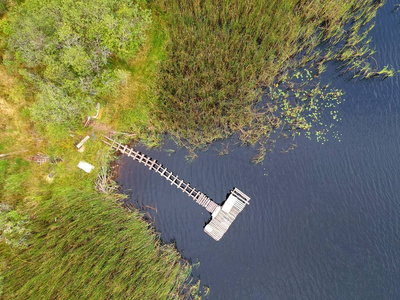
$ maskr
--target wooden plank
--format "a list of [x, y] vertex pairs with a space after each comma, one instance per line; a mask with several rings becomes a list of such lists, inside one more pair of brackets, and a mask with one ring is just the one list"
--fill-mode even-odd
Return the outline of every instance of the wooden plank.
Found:
[[76, 146], [77, 149], [78, 147], [78, 149], [82, 147], [85, 142], [90, 139], [90, 136], [88, 135], [80, 141]]
[[210, 200], [210, 201], [206, 207], [206, 210], [210, 212], [211, 213], [213, 213], [219, 205], [214, 202], [215, 201]]
[[172, 178], [170, 179], [171, 185], [175, 184], [175, 180], [179, 177], [175, 175], [171, 176], [175, 178]]
[[241, 198], [243, 199], [241, 200], [247, 204], [249, 204], [250, 197], [245, 194], [237, 188], [235, 188], [232, 193], [233, 194], [237, 194], [238, 196], [242, 196], [239, 198]]
[[193, 187], [191, 191], [191, 192], [187, 195], [192, 196], [192, 193], [196, 191]]
[[207, 199], [206, 195], [203, 194], [201, 200], [197, 202], [198, 204], [203, 206], [204, 201]]
[[182, 189], [183, 192], [185, 192], [188, 186], [187, 182], [186, 184], [185, 182], [185, 187], [183, 188]]
[[201, 200], [203, 196], [203, 194], [200, 194], [200, 196], [194, 199], [196, 202], [197, 203], [201, 202]]
[[200, 204], [204, 198], [206, 196], [202, 193], [198, 199], [195, 201], [199, 204]]
[[124, 155], [127, 148], [127, 145], [125, 145], [125, 148], [124, 146], [123, 151], [121, 151]]
[[189, 196], [190, 194], [193, 190], [193, 186], [192, 188], [189, 184], [189, 189], [186, 190], [186, 192]]
[[155, 164], [156, 162], [156, 160], [152, 160], [152, 164], [150, 165], [149, 170], [151, 170]]

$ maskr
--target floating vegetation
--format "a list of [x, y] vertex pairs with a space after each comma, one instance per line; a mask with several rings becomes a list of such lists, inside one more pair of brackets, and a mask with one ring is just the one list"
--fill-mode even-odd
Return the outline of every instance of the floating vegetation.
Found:
[[163, 149], [166, 153], [167, 151], [168, 156], [170, 156], [177, 151], [174, 149]]
[[370, 78], [379, 77], [383, 79], [394, 76], [395, 72], [396, 74], [398, 72], [391, 66], [387, 65], [382, 68], [384, 69], [378, 70], [371, 70], [371, 67], [370, 69], [369, 65], [365, 65], [359, 72], [363, 78]]
[[218, 149], [219, 148], [214, 148], [214, 150], [218, 152], [218, 156], [228, 155], [229, 153], [229, 142], [225, 142], [227, 143], [221, 143], [221, 147]]
[[[335, 127], [334, 124], [342, 119], [337, 108], [342, 102], [343, 92], [328, 85], [321, 86], [319, 82], [318, 77], [314, 76], [313, 72], [307, 69], [300, 70], [302, 71], [297, 71], [290, 75], [285, 75], [285, 80], [268, 88], [266, 94], [269, 100], [274, 106], [273, 114], [279, 116], [280, 122], [280, 126], [285, 133], [286, 138], [294, 138], [302, 132], [310, 139], [314, 136], [316, 140], [323, 143], [328, 140], [327, 134]], [[338, 133], [333, 131], [333, 136], [337, 137]]]

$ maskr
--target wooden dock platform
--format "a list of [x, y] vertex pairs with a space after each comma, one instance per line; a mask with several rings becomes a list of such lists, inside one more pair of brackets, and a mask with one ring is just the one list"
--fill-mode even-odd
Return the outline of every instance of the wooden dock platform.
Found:
[[245, 206], [249, 204], [250, 197], [246, 195], [238, 189], [234, 187], [234, 189], [228, 197], [222, 206], [220, 206], [212, 213], [212, 217], [210, 222], [205, 226], [204, 231], [206, 233], [217, 241], [219, 241]]
[[219, 205], [209, 198], [207, 195], [191, 186], [190, 184], [179, 178], [157, 161], [114, 140], [108, 137], [104, 137], [103, 142], [110, 146], [114, 149], [143, 164], [163, 177], [189, 196], [198, 204], [203, 207], [212, 214], [211, 221], [205, 226], [204, 231], [210, 236], [216, 240], [219, 241], [237, 216], [249, 202], [250, 198], [238, 189], [234, 189], [222, 206]]

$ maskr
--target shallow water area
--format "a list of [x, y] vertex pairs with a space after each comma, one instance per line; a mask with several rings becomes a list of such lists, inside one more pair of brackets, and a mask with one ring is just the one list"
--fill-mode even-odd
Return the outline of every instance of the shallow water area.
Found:
[[[186, 150], [175, 148], [171, 141], [163, 149], [177, 149], [173, 152], [149, 150], [139, 146], [135, 148], [155, 159], [218, 203], [222, 203], [232, 188], [237, 187], [251, 197], [250, 204], [236, 219], [221, 241], [216, 242], [202, 231], [211, 216], [208, 212], [157, 174], [132, 159], [123, 157], [118, 182], [131, 197], [130, 201], [158, 208], [157, 212], [149, 210], [163, 241], [175, 241], [177, 247], [184, 257], [200, 263], [193, 274], [201, 278], [202, 283], [210, 286], [210, 299], [400, 299], [400, 155], [400, 97], [399, 74], [385, 80], [350, 81], [337, 75], [332, 65], [323, 80], [332, 81], [331, 87], [344, 89], [346, 101], [339, 107], [344, 120], [338, 124], [342, 142], [332, 140], [324, 145], [301, 137], [296, 141], [298, 148], [288, 153], [281, 153], [279, 143], [272, 154], [268, 155], [263, 165], [252, 165], [251, 160], [254, 153], [250, 147], [238, 147], [230, 140], [229, 155], [218, 157], [216, 148], [221, 148], [220, 142], [213, 145], [209, 151], [200, 153], [191, 164], [185, 160]], [[389, 64], [400, 70], [400, 11], [392, 11], [397, 1], [388, 1], [378, 12], [375, 27], [371, 34], [377, 50], [375, 57], [381, 66]]]

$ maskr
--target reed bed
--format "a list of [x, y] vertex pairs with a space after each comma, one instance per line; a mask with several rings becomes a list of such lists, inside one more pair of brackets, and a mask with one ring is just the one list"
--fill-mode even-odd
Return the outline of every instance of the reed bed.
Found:
[[371, 22], [380, 4], [376, 1], [367, 0], [357, 1], [326, 1], [322, 0], [306, 1], [289, 0], [251, 1], [227, 0], [191, 0], [185, 1], [165, 0], [154, 3], [164, 17], [169, 35], [168, 53], [161, 66], [158, 89], [159, 97], [159, 104], [153, 112], [156, 118], [161, 120], [166, 130], [173, 135], [174, 139], [192, 149], [203, 148], [215, 140], [238, 134], [242, 142], [254, 145], [269, 137], [272, 132], [280, 130], [287, 124], [281, 117], [275, 105], [267, 98], [262, 99], [265, 88], [282, 81], [288, 72], [306, 66], [323, 73], [325, 63], [331, 60], [338, 60], [342, 62], [342, 69], [358, 74], [369, 74], [368, 59], [373, 53], [368, 44], [367, 34], [372, 27]]
[[[185, 287], [185, 282], [190, 272], [189, 265], [182, 260], [179, 254], [172, 245], [162, 245], [150, 226], [137, 211], [126, 211], [108, 195], [96, 193], [88, 180], [74, 181], [70, 179], [80, 177], [78, 172], [51, 184], [42, 186], [34, 195], [35, 199], [26, 200], [30, 208], [24, 210], [29, 212], [30, 218], [25, 214], [20, 218], [27, 226], [19, 232], [25, 236], [14, 236], [15, 240], [23, 238], [25, 247], [0, 244], [0, 251], [3, 255], [5, 266], [2, 266], [2, 296], [8, 299], [153, 299], [180, 298]], [[5, 171], [4, 182], [1, 186], [3, 194], [20, 199], [34, 196], [24, 194], [24, 187], [30, 176], [29, 165], [24, 162], [20, 174], [26, 174], [25, 178], [13, 178], [12, 170]]]

